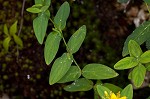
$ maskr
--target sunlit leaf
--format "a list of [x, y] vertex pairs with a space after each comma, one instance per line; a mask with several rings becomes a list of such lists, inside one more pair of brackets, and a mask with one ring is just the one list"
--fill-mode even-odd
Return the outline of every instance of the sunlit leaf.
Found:
[[142, 84], [144, 80], [146, 72], [146, 68], [141, 64], [140, 64], [134, 68], [131, 74], [131, 79], [136, 87], [140, 87]]
[[47, 37], [45, 44], [44, 51], [44, 56], [46, 64], [49, 65], [55, 57], [59, 48], [59, 46], [61, 38], [58, 34], [59, 33], [53, 32], [51, 32]]
[[126, 96], [127, 98], [128, 99], [133, 99], [133, 89], [131, 84], [130, 84], [124, 88], [121, 93], [121, 97]]
[[112, 92], [117, 93], [120, 91], [121, 93], [122, 89], [121, 88], [113, 84], [109, 83], [104, 83], [103, 86], [104, 86], [111, 90]]
[[42, 12], [42, 10], [38, 8], [34, 7], [29, 7], [31, 8], [27, 8], [26, 10], [31, 13], [38, 13]]
[[140, 60], [141, 63], [146, 63], [150, 62], [150, 50], [149, 50], [145, 52], [141, 55]]
[[139, 58], [143, 52], [142, 51], [138, 43], [133, 40], [130, 40], [128, 46], [128, 48], [130, 56], [134, 57]]
[[4, 31], [3, 32], [8, 36], [9, 36], [8, 29], [7, 25], [5, 23], [4, 25]]
[[138, 65], [138, 62], [136, 58], [132, 57], [126, 57], [117, 62], [114, 66], [114, 68], [119, 70], [128, 69], [134, 67]]
[[43, 6], [40, 10], [43, 12], [44, 12], [50, 7], [46, 5], [47, 6]]
[[15, 21], [15, 23], [11, 25], [10, 29], [9, 30], [10, 35], [14, 36], [13, 35], [17, 32], [17, 25], [18, 21]]
[[76, 66], [71, 66], [67, 73], [57, 82], [59, 83], [63, 83], [73, 81], [78, 79], [81, 75], [81, 70]]
[[49, 7], [51, 3], [51, 0], [44, 0], [44, 5], [47, 5]]
[[35, 34], [36, 37], [39, 43], [42, 44], [46, 33], [48, 23], [48, 19], [46, 15], [44, 14], [46, 13], [41, 13], [40, 15], [33, 20], [33, 27]]
[[118, 76], [118, 72], [117, 74], [114, 70], [107, 66], [100, 64], [96, 64], [92, 63], [94, 64], [89, 64], [85, 66], [82, 70], [82, 74], [85, 78], [90, 79], [107, 79], [112, 78]]
[[70, 67], [72, 63], [72, 59], [73, 58], [69, 57], [68, 53], [64, 53], [61, 57], [57, 58], [52, 66], [51, 73], [50, 71], [49, 84], [51, 85], [57, 82], [66, 74]]
[[81, 91], [87, 91], [92, 89], [93, 87], [93, 82], [90, 80], [84, 78], [80, 78], [80, 79], [75, 80], [72, 84], [65, 87], [64, 86], [64, 90], [72, 92]]
[[150, 4], [150, 0], [144, 0], [144, 2], [148, 4], [149, 6]]
[[6, 52], [8, 52], [9, 47], [9, 43], [11, 39], [11, 37], [6, 37], [8, 38], [5, 38], [3, 42], [3, 46]]
[[35, 2], [35, 4], [42, 4], [43, 6], [43, 1], [45, 0], [34, 0]]
[[72, 53], [72, 54], [78, 51], [85, 38], [86, 34], [86, 26], [84, 25], [78, 29], [71, 37], [68, 42], [68, 45], [67, 43], [70, 53]]
[[59, 9], [55, 17], [54, 18], [54, 23], [56, 28], [60, 30], [63, 30], [65, 28], [67, 19], [68, 19], [70, 11], [70, 7], [68, 2], [64, 2]]
[[128, 44], [130, 40], [132, 40], [136, 41], [139, 45], [143, 44], [146, 40], [150, 38], [149, 32], [150, 30], [150, 21], [147, 21], [142, 24], [131, 33], [127, 38], [124, 44], [122, 55], [125, 56], [129, 54], [128, 48]]
[[23, 47], [23, 43], [20, 37], [16, 35], [13, 35], [14, 40], [16, 44], [17, 44], [22, 48]]
[[108, 89], [108, 88], [101, 85], [98, 85], [96, 86], [99, 96], [100, 94], [101, 98], [105, 97], [105, 92], [104, 94], [105, 90], [108, 94], [112, 91]]
[[150, 71], [150, 66], [149, 64], [146, 68], [147, 71]]

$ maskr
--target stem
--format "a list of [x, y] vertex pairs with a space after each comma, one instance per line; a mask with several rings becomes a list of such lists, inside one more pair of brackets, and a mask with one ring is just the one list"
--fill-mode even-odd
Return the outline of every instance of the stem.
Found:
[[[62, 31], [60, 29], [59, 32], [60, 32], [64, 43], [66, 47], [66, 49], [70, 56], [73, 54], [71, 53], [67, 44], [63, 35]], [[75, 64], [79, 69], [81, 72], [81, 70], [78, 64], [74, 58], [73, 56], [72, 58]]]

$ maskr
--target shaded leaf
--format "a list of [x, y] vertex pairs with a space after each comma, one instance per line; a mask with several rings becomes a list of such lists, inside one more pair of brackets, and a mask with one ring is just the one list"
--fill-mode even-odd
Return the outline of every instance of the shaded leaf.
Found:
[[150, 0], [144, 0], [144, 2], [148, 4], [149, 6], [150, 4]]
[[140, 60], [141, 63], [146, 63], [150, 62], [150, 50], [149, 50], [145, 52], [141, 55]]
[[84, 25], [78, 29], [71, 37], [68, 42], [68, 45], [67, 43], [70, 53], [72, 53], [72, 54], [78, 51], [81, 46], [81, 45], [83, 42], [85, 38], [86, 34], [86, 26]]
[[138, 43], [133, 40], [130, 40], [128, 46], [130, 56], [134, 57], [139, 58], [143, 52], [142, 51]]
[[64, 90], [71, 92], [82, 91], [87, 91], [92, 89], [93, 87], [93, 82], [90, 80], [84, 78], [80, 78], [80, 79], [75, 80], [72, 84], [65, 87], [64, 86]]
[[44, 0], [44, 5], [47, 5], [49, 7], [51, 3], [51, 0]]
[[133, 89], [131, 84], [130, 84], [124, 88], [121, 93], [121, 97], [126, 96], [127, 98], [128, 99], [133, 99]]
[[43, 6], [43, 0], [34, 0], [35, 2], [35, 4], [42, 4]]
[[128, 43], [131, 39], [132, 40], [136, 41], [139, 45], [143, 44], [146, 40], [150, 38], [149, 32], [150, 30], [150, 21], [147, 21], [142, 24], [131, 33], [127, 38], [124, 44], [122, 55], [125, 56], [129, 54], [128, 47]]
[[121, 88], [113, 84], [109, 83], [104, 83], [103, 86], [104, 86], [111, 90], [112, 92], [117, 93], [120, 91], [121, 93], [122, 89]]
[[78, 79], [81, 75], [81, 70], [76, 66], [71, 66], [69, 70], [67, 72], [58, 82], [59, 83], [63, 83], [73, 81]]
[[10, 29], [9, 30], [10, 35], [14, 36], [13, 35], [17, 32], [17, 25], [18, 21], [15, 21], [15, 23], [11, 25]]
[[149, 64], [146, 68], [147, 71], [150, 71], [150, 66]]
[[140, 87], [142, 84], [144, 80], [146, 72], [146, 68], [141, 64], [140, 64], [134, 68], [131, 74], [131, 79], [136, 87]]
[[8, 52], [9, 47], [9, 43], [11, 39], [11, 37], [6, 37], [8, 38], [5, 38], [3, 42], [3, 46], [6, 52]]
[[50, 71], [49, 84], [51, 85], [57, 82], [66, 74], [70, 67], [72, 63], [72, 59], [68, 56], [68, 53], [64, 53], [61, 57], [57, 58], [52, 66], [51, 73]]
[[46, 5], [47, 6], [43, 6], [40, 10], [43, 12], [44, 12], [50, 7]]
[[45, 44], [44, 51], [44, 56], [46, 64], [49, 65], [55, 57], [58, 51], [61, 39], [62, 38], [58, 35], [59, 34], [55, 32], [51, 32], [47, 37]]
[[105, 92], [110, 93], [112, 91], [108, 89], [108, 88], [101, 85], [97, 85], [96, 87], [99, 95], [101, 96], [101, 98], [105, 97], [105, 93], [103, 92], [107, 91]]
[[116, 0], [120, 3], [126, 3], [130, 0]]
[[150, 49], [150, 37], [149, 39], [147, 39], [146, 43], [146, 47], [149, 51]]
[[38, 8], [34, 7], [29, 7], [31, 8], [27, 8], [26, 10], [31, 13], [38, 13], [42, 12], [42, 10]]
[[134, 67], [138, 65], [138, 62], [136, 58], [132, 57], [126, 57], [117, 62], [114, 66], [114, 68], [119, 70], [128, 69]]
[[46, 15], [44, 14], [46, 13], [41, 13], [40, 15], [33, 20], [33, 27], [35, 34], [36, 37], [39, 43], [42, 44], [46, 33], [48, 23], [48, 19]]
[[7, 25], [5, 24], [4, 23], [4, 28], [3, 33], [4, 31], [5, 35], [9, 36], [8, 29]]
[[63, 30], [65, 28], [67, 19], [68, 19], [70, 11], [70, 7], [68, 2], [64, 2], [61, 6], [56, 14], [56, 16], [54, 18], [54, 23], [56, 28], [60, 30]]
[[82, 74], [85, 78], [90, 79], [107, 79], [112, 78], [118, 76], [118, 72], [117, 74], [114, 70], [107, 66], [100, 64], [96, 64], [92, 63], [94, 64], [89, 64], [85, 66], [82, 70]]
[[22, 48], [23, 47], [23, 43], [20, 37], [16, 35], [13, 35], [14, 40], [16, 44], [17, 44]]

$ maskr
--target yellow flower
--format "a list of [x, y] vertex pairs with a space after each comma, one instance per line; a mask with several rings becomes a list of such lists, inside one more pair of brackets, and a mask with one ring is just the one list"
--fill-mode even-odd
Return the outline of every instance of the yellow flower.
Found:
[[104, 90], [105, 97], [102, 99], [127, 99], [127, 97], [126, 96], [120, 97], [120, 92], [116, 93], [118, 94], [116, 95], [113, 93], [111, 91], [109, 95], [106, 90], [105, 92]]

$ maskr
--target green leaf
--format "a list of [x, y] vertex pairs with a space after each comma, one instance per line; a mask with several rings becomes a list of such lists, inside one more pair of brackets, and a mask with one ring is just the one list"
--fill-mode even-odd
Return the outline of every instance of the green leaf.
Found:
[[3, 42], [3, 46], [6, 52], [8, 52], [9, 47], [9, 43], [11, 39], [10, 35], [9, 37], [5, 38]]
[[61, 38], [58, 33], [54, 32], [51, 32], [47, 37], [45, 44], [44, 51], [44, 56], [46, 64], [49, 65], [55, 57], [58, 51], [61, 39]]
[[51, 0], [44, 0], [44, 5], [47, 5], [49, 7], [51, 3]]
[[146, 68], [147, 71], [150, 71], [150, 66], [149, 64]]
[[81, 45], [83, 42], [85, 38], [86, 34], [86, 26], [84, 25], [78, 29], [71, 37], [68, 42], [68, 45], [67, 43], [70, 53], [72, 53], [72, 54], [78, 51], [81, 46]]
[[149, 50], [145, 52], [141, 55], [140, 60], [141, 63], [146, 63], [150, 62], [150, 50]]
[[92, 89], [93, 87], [93, 82], [90, 80], [84, 78], [80, 78], [80, 79], [75, 80], [72, 84], [65, 87], [64, 86], [64, 90], [71, 92], [82, 91], [87, 91]]
[[144, 80], [146, 72], [146, 68], [141, 64], [140, 64], [134, 68], [131, 74], [131, 79], [136, 87], [140, 87], [142, 84]]
[[103, 86], [104, 86], [111, 90], [112, 92], [117, 93], [120, 91], [121, 93], [122, 89], [121, 88], [113, 84], [109, 83], [104, 83]]
[[31, 7], [38, 8], [39, 8], [43, 6], [42, 4], [36, 4]]
[[17, 44], [22, 48], [23, 47], [23, 43], [20, 37], [16, 35], [13, 35], [14, 40], [16, 44]]
[[130, 0], [117, 0], [117, 2], [122, 3], [126, 3]]
[[82, 70], [82, 74], [85, 78], [90, 79], [107, 79], [112, 78], [118, 76], [118, 73], [117, 73], [112, 69], [107, 66], [100, 64], [96, 64], [92, 63], [94, 64], [89, 64], [85, 66]]
[[42, 12], [42, 10], [38, 8], [34, 7], [29, 7], [31, 8], [27, 8], [26, 10], [31, 13], [38, 13]]
[[46, 15], [44, 14], [46, 13], [41, 13], [40, 15], [33, 20], [33, 27], [35, 34], [36, 37], [39, 43], [42, 44], [45, 36], [48, 24], [48, 19]]
[[35, 2], [35, 4], [42, 4], [43, 6], [43, 1], [45, 0], [34, 0]]
[[124, 88], [121, 93], [121, 97], [126, 96], [127, 98], [128, 99], [133, 99], [133, 89], [131, 84], [130, 84]]
[[102, 99], [103, 98], [105, 97], [105, 92], [104, 94], [105, 90], [108, 94], [112, 91], [108, 89], [108, 88], [101, 85], [97, 85], [96, 87], [99, 95], [100, 95]]
[[46, 5], [47, 6], [43, 6], [40, 10], [43, 12], [44, 12], [50, 7]]
[[150, 38], [149, 32], [150, 30], [150, 21], [147, 21], [142, 24], [131, 33], [127, 38], [124, 44], [122, 55], [125, 56], [129, 54], [128, 48], [128, 44], [130, 40], [132, 40], [136, 41], [139, 45], [143, 44], [146, 40]]
[[130, 56], [133, 57], [139, 58], [143, 52], [142, 51], [139, 45], [136, 41], [132, 40], [130, 40], [128, 46]]
[[150, 0], [144, 0], [144, 2], [148, 4], [149, 6], [150, 4]]
[[81, 70], [76, 66], [71, 66], [67, 73], [57, 82], [60, 83], [64, 83], [76, 80], [81, 76]]
[[68, 2], [64, 2], [59, 9], [55, 17], [54, 18], [54, 23], [56, 28], [60, 30], [63, 30], [65, 28], [67, 19], [69, 16], [70, 11], [70, 7]]
[[146, 47], [149, 51], [150, 49], [150, 37], [149, 39], [147, 39], [146, 43]]
[[57, 58], [52, 66], [51, 73], [50, 71], [49, 84], [51, 85], [57, 82], [66, 74], [70, 67], [72, 63], [72, 59], [68, 56], [68, 53], [64, 53], [61, 57]]
[[10, 35], [13, 36], [17, 31], [17, 22], [19, 21], [15, 21], [15, 23], [11, 25], [10, 29], [9, 30]]
[[138, 65], [138, 60], [136, 58], [132, 57], [126, 57], [117, 62], [114, 66], [115, 69], [119, 70], [128, 69], [134, 67]]
[[9, 36], [8, 29], [7, 25], [5, 23], [4, 26], [4, 31], [2, 31], [6, 34], [5, 35]]

